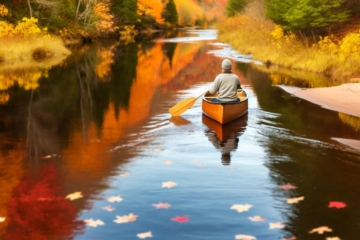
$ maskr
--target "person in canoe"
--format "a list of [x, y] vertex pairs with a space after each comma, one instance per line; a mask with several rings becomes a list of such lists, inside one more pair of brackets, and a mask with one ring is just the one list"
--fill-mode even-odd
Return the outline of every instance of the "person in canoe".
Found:
[[228, 102], [239, 102], [240, 100], [237, 95], [237, 89], [240, 89], [241, 87], [240, 81], [238, 76], [232, 72], [232, 64], [230, 60], [225, 58], [222, 62], [222, 73], [218, 74], [215, 79], [213, 83], [210, 86], [208, 92], [212, 94], [218, 93], [218, 97], [211, 100], [213, 102], [221, 102], [219, 103]]

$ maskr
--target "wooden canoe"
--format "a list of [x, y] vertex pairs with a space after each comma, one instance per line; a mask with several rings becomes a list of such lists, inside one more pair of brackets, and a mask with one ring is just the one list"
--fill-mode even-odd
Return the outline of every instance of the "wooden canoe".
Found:
[[217, 97], [217, 94], [213, 94], [207, 93], [203, 95], [202, 102], [202, 110], [204, 114], [218, 122], [222, 124], [226, 124], [247, 113], [248, 109], [248, 95], [244, 89], [239, 89], [237, 93], [240, 100], [240, 102], [231, 103], [233, 102], [225, 103], [215, 103], [211, 102], [212, 99]]

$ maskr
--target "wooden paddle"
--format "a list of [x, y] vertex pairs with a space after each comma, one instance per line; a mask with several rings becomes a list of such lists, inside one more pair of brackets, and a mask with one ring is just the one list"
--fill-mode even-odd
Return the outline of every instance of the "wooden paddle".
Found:
[[172, 107], [169, 111], [172, 116], [178, 116], [180, 115], [192, 106], [198, 98], [205, 94], [207, 91], [196, 97], [191, 97], [183, 100]]

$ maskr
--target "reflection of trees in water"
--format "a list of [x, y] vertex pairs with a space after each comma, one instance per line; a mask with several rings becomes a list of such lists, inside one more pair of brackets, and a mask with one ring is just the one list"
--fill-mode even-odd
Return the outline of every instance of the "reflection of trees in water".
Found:
[[208, 140], [212, 143], [215, 148], [221, 152], [221, 161], [223, 165], [230, 165], [231, 159], [231, 152], [235, 151], [238, 147], [239, 138], [244, 132], [247, 126], [248, 114], [246, 114], [239, 118], [227, 124], [223, 125], [211, 119], [203, 114], [202, 121], [209, 129], [205, 130], [205, 134], [208, 138]]
[[[270, 178], [275, 185], [272, 194], [276, 200], [276, 208], [282, 213], [286, 228], [287, 236], [295, 236], [299, 239], [318, 239], [308, 233], [312, 229], [324, 225], [334, 229], [334, 234], [343, 239], [356, 239], [360, 234], [360, 230], [357, 225], [360, 220], [358, 213], [360, 209], [358, 202], [360, 177], [359, 154], [350, 152], [345, 152], [341, 149], [334, 148], [329, 142], [331, 137], [338, 137], [359, 139], [360, 135], [340, 121], [337, 113], [321, 108], [314, 104], [292, 97], [281, 89], [273, 86], [268, 76], [248, 67], [247, 76], [252, 82], [260, 106], [263, 111], [258, 112], [258, 120], [264, 126], [258, 128], [259, 135], [258, 144], [265, 148], [267, 152], [265, 162], [266, 167], [270, 170]], [[341, 210], [329, 209], [328, 205], [330, 201], [344, 201], [350, 207]], [[305, 196], [304, 201], [291, 205], [286, 203], [286, 198]], [[294, 190], [283, 190], [277, 187], [286, 183], [290, 183], [298, 187]]]
[[77, 220], [77, 210], [69, 200], [65, 199], [65, 196], [58, 194], [63, 187], [56, 169], [51, 163], [43, 166], [37, 176], [32, 176], [28, 174], [24, 177], [13, 191], [13, 195], [7, 206], [7, 225], [5, 234], [2, 236], [4, 240], [25, 239], [33, 240], [50, 239], [72, 239], [75, 235], [80, 233], [84, 228], [84, 222]]

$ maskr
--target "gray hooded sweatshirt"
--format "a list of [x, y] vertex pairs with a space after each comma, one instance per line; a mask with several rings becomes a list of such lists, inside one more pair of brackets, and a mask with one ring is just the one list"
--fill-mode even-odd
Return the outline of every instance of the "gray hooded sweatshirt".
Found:
[[218, 99], [224, 101], [235, 101], [238, 99], [237, 94], [237, 89], [241, 88], [240, 82], [238, 77], [236, 74], [230, 73], [222, 73], [218, 75], [217, 75], [213, 83], [210, 85], [209, 90], [210, 93], [213, 94], [218, 92]]

